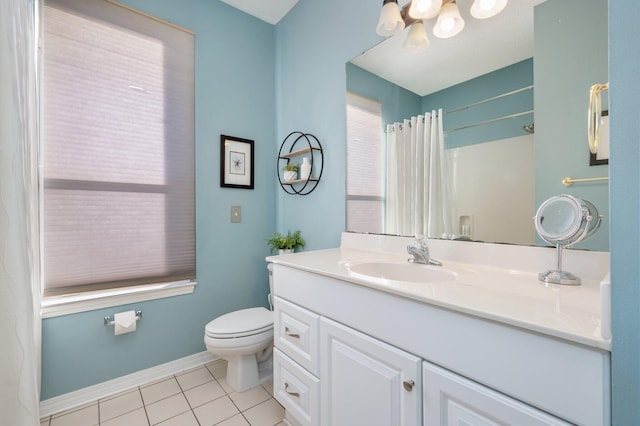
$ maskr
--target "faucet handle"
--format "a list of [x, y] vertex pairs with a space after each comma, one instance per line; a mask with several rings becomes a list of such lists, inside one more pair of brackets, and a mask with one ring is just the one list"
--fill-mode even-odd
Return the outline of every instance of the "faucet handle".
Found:
[[424, 235], [420, 234], [417, 234], [414, 239], [412, 243], [413, 246], [419, 248], [423, 249], [427, 247], [427, 239]]

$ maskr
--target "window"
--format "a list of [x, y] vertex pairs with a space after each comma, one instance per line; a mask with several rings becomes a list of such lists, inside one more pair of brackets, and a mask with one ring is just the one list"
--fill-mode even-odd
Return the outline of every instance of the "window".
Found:
[[347, 92], [347, 166], [346, 213], [346, 226], [348, 231], [382, 233], [384, 216], [384, 178], [385, 174], [382, 115], [382, 105], [378, 102]]
[[48, 296], [162, 283], [188, 282], [195, 279], [194, 170], [194, 37], [192, 33], [106, 0], [45, 0], [43, 21], [42, 70], [43, 87], [42, 197], [44, 297]]

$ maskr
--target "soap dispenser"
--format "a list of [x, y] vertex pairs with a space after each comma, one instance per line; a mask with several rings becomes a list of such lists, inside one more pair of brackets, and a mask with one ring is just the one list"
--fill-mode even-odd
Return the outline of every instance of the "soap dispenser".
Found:
[[300, 178], [304, 180], [305, 180], [309, 179], [311, 171], [311, 165], [308, 157], [304, 157], [301, 165], [300, 172]]

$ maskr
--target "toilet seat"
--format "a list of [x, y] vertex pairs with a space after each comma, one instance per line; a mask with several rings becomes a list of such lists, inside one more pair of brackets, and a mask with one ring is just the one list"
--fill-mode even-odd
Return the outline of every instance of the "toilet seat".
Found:
[[255, 335], [267, 332], [273, 329], [273, 312], [262, 307], [245, 309], [228, 313], [213, 320], [206, 325], [205, 332], [206, 336], [217, 339], [231, 339]]

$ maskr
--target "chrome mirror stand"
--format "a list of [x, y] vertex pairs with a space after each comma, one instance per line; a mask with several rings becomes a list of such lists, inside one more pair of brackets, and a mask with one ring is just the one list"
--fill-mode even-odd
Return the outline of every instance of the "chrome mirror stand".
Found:
[[575, 275], [562, 269], [562, 250], [572, 246], [591, 237], [599, 227], [602, 219], [596, 208], [591, 202], [568, 195], [558, 195], [550, 198], [541, 204], [534, 218], [536, 230], [541, 239], [550, 244], [555, 245], [557, 260], [555, 270], [550, 270], [538, 274], [538, 280], [549, 284], [572, 285], [581, 285], [581, 279]]

